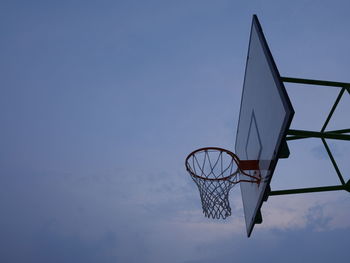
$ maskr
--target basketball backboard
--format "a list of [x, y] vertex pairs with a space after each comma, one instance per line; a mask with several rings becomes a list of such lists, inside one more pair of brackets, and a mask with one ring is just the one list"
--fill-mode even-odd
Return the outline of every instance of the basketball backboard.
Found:
[[[258, 184], [244, 182], [240, 184], [241, 190], [248, 238], [249, 237], [256, 223], [261, 223], [262, 219], [260, 211], [263, 201], [267, 197], [270, 190], [270, 182], [274, 172], [275, 167], [285, 144], [285, 138], [294, 114], [294, 111], [268, 46], [258, 19], [254, 14], [252, 22], [246, 65], [241, 104], [235, 147], [235, 152], [241, 160], [259, 160], [259, 168], [262, 181]], [[242, 174], [239, 176], [244, 180], [246, 176]]]

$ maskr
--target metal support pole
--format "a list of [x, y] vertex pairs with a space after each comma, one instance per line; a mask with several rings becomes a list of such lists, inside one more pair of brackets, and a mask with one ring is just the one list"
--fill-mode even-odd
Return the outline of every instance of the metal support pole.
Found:
[[325, 131], [325, 133], [340, 133], [338, 134], [345, 133], [350, 133], [350, 129], [341, 129], [339, 130]]
[[348, 183], [344, 185], [329, 186], [319, 187], [307, 188], [293, 189], [283, 190], [271, 191], [269, 194], [269, 196], [278, 195], [297, 194], [305, 193], [320, 192], [332, 191], [345, 190], [349, 192], [350, 192], [350, 181], [348, 181]]
[[[350, 129], [339, 129], [341, 130], [337, 130], [325, 131], [324, 133], [338, 134], [349, 133], [350, 133]], [[286, 141], [301, 139], [310, 138], [310, 137], [301, 136], [293, 135], [294, 136], [290, 136], [286, 137]]]
[[305, 84], [313, 85], [328, 86], [339, 87], [350, 88], [350, 83], [338, 82], [331, 81], [317, 80], [307, 79], [295, 78], [285, 77], [281, 77], [281, 80], [284, 82], [294, 83]]
[[[297, 136], [301, 138], [313, 138], [311, 137], [318, 138], [329, 139], [346, 140], [350, 140], [350, 135], [344, 134], [335, 133], [327, 132], [305, 131], [307, 130], [296, 130], [292, 129], [287, 132], [287, 135], [293, 135]], [[288, 136], [287, 139], [288, 141]]]

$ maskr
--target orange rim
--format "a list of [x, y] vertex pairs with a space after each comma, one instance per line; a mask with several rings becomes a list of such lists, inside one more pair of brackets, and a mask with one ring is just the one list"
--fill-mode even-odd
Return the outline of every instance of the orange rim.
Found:
[[[232, 183], [247, 182], [255, 182], [259, 184], [260, 182], [260, 176], [256, 177], [248, 174], [244, 172], [240, 165], [242, 163], [236, 154], [235, 154], [228, 150], [222, 148], [216, 147], [205, 147], [195, 150], [189, 154], [185, 160], [185, 163], [186, 169], [190, 174], [192, 176], [203, 180], [214, 181], [222, 181], [227, 180], [239, 173], [245, 174], [244, 175], [256, 180], [257, 181], [241, 180], [236, 181], [238, 182], [234, 182]], [[227, 176], [220, 178], [208, 178], [200, 176], [194, 173], [191, 168], [189, 163], [189, 159], [192, 157], [195, 158], [195, 155], [200, 152], [204, 152], [211, 151], [209, 150], [223, 152], [227, 154], [232, 157], [232, 160], [236, 163], [237, 167], [237, 168], [235, 172]], [[242, 161], [245, 162], [256, 162], [255, 160], [253, 161]]]

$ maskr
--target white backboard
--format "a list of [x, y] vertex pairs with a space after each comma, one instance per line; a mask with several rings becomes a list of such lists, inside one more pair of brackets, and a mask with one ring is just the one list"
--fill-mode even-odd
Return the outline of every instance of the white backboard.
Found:
[[[241, 160], [259, 160], [259, 164], [262, 180], [260, 184], [244, 182], [240, 183], [248, 237], [249, 237], [255, 224], [259, 223], [260, 215], [260, 211], [264, 198], [267, 193], [274, 170], [278, 160], [282, 145], [294, 114], [294, 111], [270, 51], [256, 15], [254, 15], [252, 23], [250, 37], [242, 95], [240, 112], [235, 145], [235, 152]], [[241, 179], [249, 180], [247, 176], [241, 175]]]

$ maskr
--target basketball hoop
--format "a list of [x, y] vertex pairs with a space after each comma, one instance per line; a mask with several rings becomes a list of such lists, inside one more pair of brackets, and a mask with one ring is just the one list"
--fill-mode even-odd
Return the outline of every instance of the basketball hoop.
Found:
[[[186, 169], [189, 173], [199, 189], [202, 205], [203, 212], [207, 218], [220, 218], [224, 219], [232, 214], [229, 202], [229, 192], [237, 183], [246, 182], [260, 184], [260, 176], [258, 164], [258, 161], [254, 160], [242, 161], [233, 153], [224, 149], [216, 147], [206, 147], [195, 150], [187, 156], [185, 163]], [[248, 180], [241, 180], [238, 178], [238, 174], [242, 174], [251, 179]], [[255, 170], [253, 175], [248, 174], [243, 170]]]

